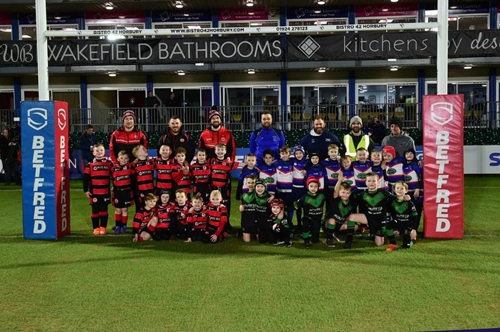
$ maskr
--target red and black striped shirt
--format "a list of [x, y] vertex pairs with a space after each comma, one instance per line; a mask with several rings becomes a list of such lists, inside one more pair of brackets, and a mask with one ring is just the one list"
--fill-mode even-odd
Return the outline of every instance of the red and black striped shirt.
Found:
[[228, 218], [227, 214], [227, 210], [225, 206], [221, 204], [222, 205], [215, 206], [210, 202], [206, 207], [208, 218], [208, 227], [216, 230], [214, 234], [218, 237], [223, 231]]
[[185, 175], [182, 169], [182, 165], [175, 163], [172, 167], [172, 178], [174, 182], [174, 187], [175, 191], [179, 189], [183, 189], [186, 193], [190, 194], [191, 190], [191, 171], [187, 172], [189, 173]]
[[195, 210], [194, 207], [191, 207], [188, 212], [187, 218], [187, 222], [192, 225], [193, 229], [197, 230], [201, 229], [205, 229], [207, 224], [208, 219], [208, 215], [206, 210], [203, 206], [203, 208], [199, 210]]
[[175, 215], [177, 222], [183, 225], [186, 225], [187, 223], [187, 217], [189, 210], [191, 207], [192, 206], [188, 203], [187, 202], [184, 206], [180, 206], [177, 204], [174, 205], [175, 213]]
[[85, 169], [84, 173], [84, 177], [83, 186], [84, 192], [90, 192], [94, 196], [99, 196], [110, 197], [110, 189], [112, 162], [106, 159], [94, 159], [94, 161], [90, 162]]
[[208, 187], [211, 175], [211, 170], [210, 166], [208, 162], [201, 164], [197, 162], [190, 166], [192, 174], [192, 178], [193, 190], [195, 194], [199, 192], [198, 188], [204, 188]]
[[112, 172], [113, 186], [113, 190], [121, 191], [130, 190], [132, 189], [132, 178], [134, 171], [130, 164], [124, 165], [114, 164], [111, 171]]
[[152, 218], [156, 216], [156, 209], [154, 208], [150, 210], [144, 209], [143, 209], [135, 214], [133, 222], [133, 234], [138, 234], [141, 229], [145, 228], [152, 219]]
[[159, 205], [156, 207], [158, 220], [157, 228], [165, 229], [166, 228], [170, 228], [170, 226], [174, 221], [176, 217], [176, 207], [175, 205], [171, 203], [167, 203], [166, 205]]
[[228, 163], [226, 159], [221, 160], [213, 157], [210, 161], [211, 175], [211, 184], [212, 188], [217, 187], [224, 187], [227, 185], [230, 178], [230, 172], [233, 168], [234, 162]]
[[155, 169], [157, 173], [156, 188], [159, 189], [172, 189], [173, 185], [172, 174], [172, 167], [173, 163], [172, 159], [165, 160], [158, 156], [155, 160]]
[[152, 192], [154, 189], [154, 161], [150, 158], [143, 160], [137, 160], [132, 164], [134, 169], [135, 174], [135, 181], [137, 193], [141, 193]]

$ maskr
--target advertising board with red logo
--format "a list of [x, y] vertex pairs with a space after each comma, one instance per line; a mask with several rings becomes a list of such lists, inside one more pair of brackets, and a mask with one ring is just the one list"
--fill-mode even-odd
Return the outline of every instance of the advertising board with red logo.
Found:
[[423, 99], [423, 134], [424, 205], [424, 236], [431, 238], [449, 238], [458, 239], [463, 238], [464, 230], [464, 212], [463, 208], [464, 198], [464, 167], [463, 126], [464, 112], [463, 107], [464, 99], [463, 95], [426, 95]]

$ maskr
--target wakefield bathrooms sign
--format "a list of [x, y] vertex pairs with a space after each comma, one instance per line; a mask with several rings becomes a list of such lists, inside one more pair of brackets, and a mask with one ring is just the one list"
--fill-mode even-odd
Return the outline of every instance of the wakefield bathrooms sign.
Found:
[[[203, 38], [137, 39], [101, 40], [50, 40], [48, 48], [49, 66], [119, 65], [142, 64], [161, 64], [207, 62], [221, 63], [228, 62], [249, 62], [287, 61], [346, 60], [361, 60], [395, 58], [422, 58], [436, 56], [437, 35], [433, 32], [414, 32], [410, 33], [358, 33], [330, 35], [262, 36]], [[500, 30], [487, 31], [449, 31], [449, 57], [494, 56], [500, 55]], [[0, 42], [0, 66], [36, 66], [36, 42], [14, 41]], [[286, 50], [283, 45], [286, 37]]]

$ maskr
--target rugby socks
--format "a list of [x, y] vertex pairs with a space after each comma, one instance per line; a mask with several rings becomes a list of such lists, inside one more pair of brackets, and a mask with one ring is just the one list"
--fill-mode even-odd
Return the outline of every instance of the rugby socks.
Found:
[[107, 227], [108, 219], [108, 212], [106, 211], [102, 211], [99, 213], [100, 223], [100, 227], [104, 227], [105, 228]]
[[412, 243], [411, 244], [410, 234], [404, 234], [403, 237], [403, 244], [402, 248], [407, 249], [409, 249], [411, 247]]
[[388, 237], [390, 245], [391, 244], [396, 245], [396, 241], [393, 229], [391, 227], [390, 229], [386, 229], [386, 233]]
[[93, 227], [93, 229], [99, 228], [100, 227], [99, 224], [99, 214], [97, 213], [92, 213], [91, 216], [92, 223]]
[[353, 242], [353, 238], [355, 226], [355, 222], [350, 220], [348, 220], [347, 223], [346, 240], [344, 244], [344, 248], [346, 249], [350, 249], [352, 246]]
[[117, 227], [121, 227], [122, 219], [121, 213], [116, 213], [114, 214], [115, 226]]
[[327, 239], [332, 239], [333, 241], [333, 237], [336, 226], [335, 224], [329, 224], [328, 222], [326, 230], [327, 235]]
[[121, 222], [122, 226], [127, 226], [128, 219], [128, 215], [123, 216], [122, 214], [121, 218]]

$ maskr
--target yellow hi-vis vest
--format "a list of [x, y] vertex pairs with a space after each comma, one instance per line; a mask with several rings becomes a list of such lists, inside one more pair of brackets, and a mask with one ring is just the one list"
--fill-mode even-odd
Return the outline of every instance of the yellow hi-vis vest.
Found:
[[359, 148], [363, 147], [368, 150], [369, 144], [370, 146], [370, 139], [369, 135], [363, 135], [363, 136], [358, 145], [355, 148], [353, 140], [350, 134], [346, 134], [343, 139], [343, 143], [346, 150], [345, 153], [346, 156], [351, 156], [351, 157], [353, 161], [357, 160], [356, 155], [356, 150]]

